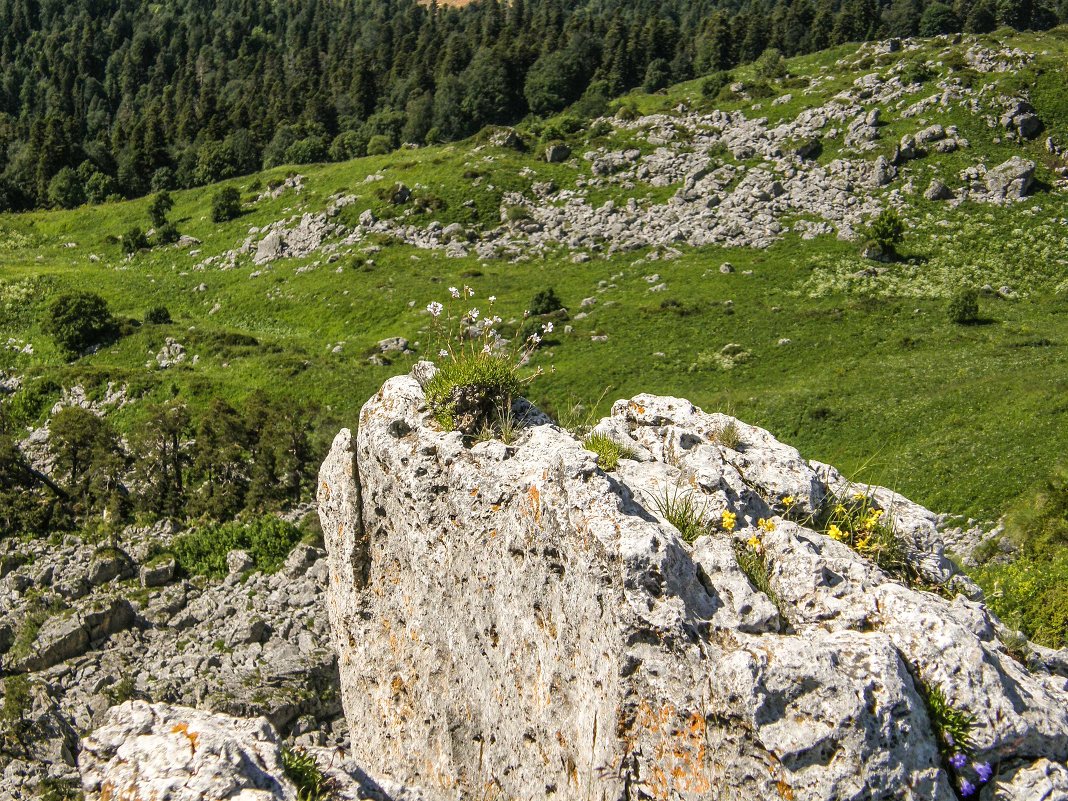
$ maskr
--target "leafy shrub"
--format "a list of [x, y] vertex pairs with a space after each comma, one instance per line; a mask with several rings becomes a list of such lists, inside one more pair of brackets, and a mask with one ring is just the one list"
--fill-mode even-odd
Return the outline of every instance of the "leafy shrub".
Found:
[[148, 208], [148, 213], [153, 225], [158, 228], [164, 226], [167, 222], [167, 216], [172, 209], [174, 204], [173, 197], [165, 190], [157, 193], [153, 198]]
[[896, 254], [896, 246], [902, 241], [905, 228], [902, 220], [896, 211], [888, 208], [883, 210], [868, 226], [867, 232], [870, 244], [877, 246], [881, 252], [889, 256]]
[[786, 75], [786, 68], [785, 59], [782, 53], [776, 48], [767, 48], [754, 63], [754, 74], [759, 78], [769, 80], [776, 80]]
[[59, 295], [48, 306], [42, 328], [56, 343], [58, 347], [70, 356], [77, 355], [92, 346], [106, 341], [115, 334], [117, 327], [105, 300], [95, 293], [79, 291]]
[[158, 243], [164, 245], [176, 243], [180, 238], [181, 234], [173, 223], [166, 222], [158, 228], [156, 235]]
[[915, 60], [909, 62], [905, 67], [901, 73], [901, 81], [907, 85], [917, 83], [922, 84], [927, 82], [933, 77], [933, 73], [924, 60]]
[[381, 134], [376, 134], [369, 139], [366, 149], [367, 156], [388, 155], [393, 149], [392, 142], [388, 136]]
[[213, 222], [219, 223], [234, 219], [241, 214], [241, 200], [239, 191], [234, 187], [224, 187], [215, 192], [212, 197], [211, 206], [211, 218]]
[[61, 394], [61, 387], [53, 381], [45, 379], [40, 379], [35, 381], [24, 384], [22, 388], [14, 394], [8, 403], [8, 412], [13, 423], [23, 426], [33, 425], [37, 423], [46, 409], [50, 409]]
[[122, 246], [124, 253], [132, 254], [144, 249], [148, 249], [150, 245], [146, 236], [142, 229], [138, 226], [134, 226], [127, 231], [122, 237]]
[[606, 434], [600, 433], [592, 433], [584, 439], [584, 447], [597, 455], [597, 465], [606, 472], [614, 471], [618, 466], [620, 459], [632, 459], [635, 455], [634, 451]]
[[170, 547], [180, 572], [187, 575], [202, 575], [211, 578], [222, 578], [228, 574], [226, 559], [228, 552], [236, 549], [245, 550], [253, 560], [256, 569], [269, 573], [276, 571], [303, 535], [297, 527], [273, 516], [266, 516], [250, 522], [235, 521], [218, 525], [206, 525], [175, 538]]
[[973, 324], [979, 320], [978, 292], [974, 289], [963, 289], [958, 292], [950, 299], [947, 309], [948, 318], [952, 323], [964, 325]]
[[709, 99], [713, 99], [718, 97], [723, 88], [729, 86], [731, 79], [730, 73], [722, 70], [713, 73], [704, 79], [701, 84], [701, 92], [703, 97]]
[[553, 288], [550, 287], [537, 293], [532, 300], [530, 305], [529, 312], [531, 316], [539, 316], [553, 313], [563, 308], [563, 304], [556, 294]]
[[172, 319], [168, 309], [161, 305], [152, 307], [146, 311], [144, 318], [145, 324], [160, 325], [171, 323]]
[[759, 80], [745, 86], [745, 90], [752, 99], [765, 99], [777, 96], [776, 90], [765, 80]]

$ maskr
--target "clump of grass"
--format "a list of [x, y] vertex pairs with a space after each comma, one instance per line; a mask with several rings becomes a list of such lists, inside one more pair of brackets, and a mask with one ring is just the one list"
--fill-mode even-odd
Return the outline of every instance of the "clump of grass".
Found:
[[975, 722], [974, 716], [954, 706], [939, 686], [931, 686], [921, 681], [920, 688], [926, 702], [933, 726], [939, 742], [939, 746], [945, 756], [958, 752], [970, 757], [973, 750], [971, 735]]
[[1020, 664], [1026, 669], [1030, 671], [1033, 654], [1027, 637], [1020, 632], [998, 631], [998, 639], [1010, 657]]
[[752, 544], [735, 541], [733, 545], [737, 563], [755, 588], [766, 595], [778, 608], [779, 600], [770, 583], [770, 570], [763, 548]]
[[705, 506], [699, 505], [692, 493], [678, 488], [671, 489], [665, 488], [660, 495], [651, 496], [651, 502], [660, 515], [678, 530], [684, 541], [692, 543], [701, 535], [709, 533], [709, 526], [703, 521]]
[[936, 737], [944, 768], [950, 776], [955, 778], [961, 796], [966, 797], [974, 795], [980, 786], [990, 781], [994, 774], [989, 762], [969, 761], [973, 755], [972, 731], [976, 722], [975, 716], [955, 706], [947, 697], [940, 686], [927, 684], [921, 677], [916, 683], [927, 708]]
[[741, 434], [736, 422], [734, 420], [730, 420], [714, 432], [711, 436], [712, 441], [725, 447], [732, 450], [737, 450], [742, 443]]
[[475, 438], [476, 441], [481, 442], [498, 439], [507, 445], [513, 444], [522, 425], [522, 421], [516, 417], [512, 407], [513, 402], [510, 396], [502, 401], [494, 410], [493, 419], [485, 419]]
[[300, 747], [292, 749], [282, 748], [282, 761], [285, 774], [296, 786], [298, 801], [327, 801], [335, 797], [336, 782], [325, 774], [314, 757]]
[[474, 353], [461, 352], [444, 361], [424, 389], [428, 407], [434, 417], [443, 428], [450, 431], [459, 429], [469, 434], [475, 433], [496, 407], [506, 399], [519, 394], [522, 385], [516, 364], [507, 356], [479, 351]]
[[635, 455], [634, 451], [605, 433], [592, 433], [584, 438], [584, 447], [597, 455], [597, 464], [603, 471], [610, 472], [617, 469], [620, 459], [633, 459]]

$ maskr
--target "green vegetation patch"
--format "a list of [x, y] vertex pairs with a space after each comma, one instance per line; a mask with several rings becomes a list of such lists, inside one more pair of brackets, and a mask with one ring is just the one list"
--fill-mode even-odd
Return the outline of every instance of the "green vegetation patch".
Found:
[[251, 522], [236, 521], [215, 525], [203, 526], [175, 538], [169, 549], [174, 555], [179, 571], [187, 575], [199, 575], [211, 578], [222, 578], [228, 574], [226, 558], [231, 550], [245, 550], [252, 559], [256, 569], [271, 574], [280, 568], [295, 544], [301, 540], [303, 534], [297, 527], [273, 516], [266, 516]]

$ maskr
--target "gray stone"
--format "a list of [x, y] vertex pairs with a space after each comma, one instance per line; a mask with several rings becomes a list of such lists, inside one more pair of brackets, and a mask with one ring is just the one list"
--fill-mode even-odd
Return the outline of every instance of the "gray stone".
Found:
[[144, 799], [165, 798], [174, 801], [203, 801], [207, 799], [232, 799], [236, 801], [297, 801], [296, 789], [283, 770], [279, 737], [265, 718], [242, 720], [189, 708], [129, 701], [109, 709], [102, 725], [82, 742], [79, 770], [88, 801], [116, 798]]
[[108, 548], [94, 556], [90, 564], [87, 578], [92, 586], [99, 586], [120, 577], [127, 577], [133, 573], [132, 561], [124, 554]]
[[140, 582], [142, 587], [149, 588], [162, 586], [168, 583], [173, 579], [176, 567], [175, 559], [169, 555], [157, 561], [142, 566], [140, 570]]
[[226, 559], [228, 571], [231, 575], [236, 575], [252, 569], [256, 565], [253, 559], [245, 550], [232, 550], [227, 555]]
[[283, 233], [277, 230], [269, 233], [257, 244], [254, 260], [257, 264], [261, 264], [278, 259], [284, 254], [286, 247], [286, 241]]
[[571, 157], [571, 151], [569, 147], [563, 144], [554, 144], [548, 146], [545, 151], [545, 160], [549, 163], [562, 163]]
[[996, 199], [1010, 200], [1025, 198], [1032, 183], [1035, 170], [1035, 163], [1019, 156], [1015, 156], [986, 172], [985, 185], [988, 192]]
[[408, 351], [409, 347], [409, 341], [403, 337], [393, 337], [381, 340], [377, 344], [378, 351], [384, 354], [397, 353], [402, 353]]
[[953, 199], [954, 195], [952, 191], [941, 181], [937, 179], [932, 179], [931, 183], [924, 192], [924, 197], [928, 200], [933, 201], [948, 200]]

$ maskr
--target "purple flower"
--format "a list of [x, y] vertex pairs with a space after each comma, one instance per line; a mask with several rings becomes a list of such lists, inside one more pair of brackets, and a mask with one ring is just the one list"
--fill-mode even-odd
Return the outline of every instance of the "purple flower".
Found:
[[965, 766], [967, 760], [964, 754], [956, 751], [949, 759], [949, 764], [955, 769], [959, 771]]
[[955, 745], [955, 741], [953, 737], [950, 733], [946, 732], [944, 736], [947, 744], [951, 747]]
[[962, 777], [960, 784], [961, 794], [964, 796], [969, 796], [975, 793], [976, 787], [968, 780]]
[[973, 766], [981, 783], [986, 783], [991, 779], [992, 771], [990, 764], [987, 762], [982, 763], [975, 763]]

